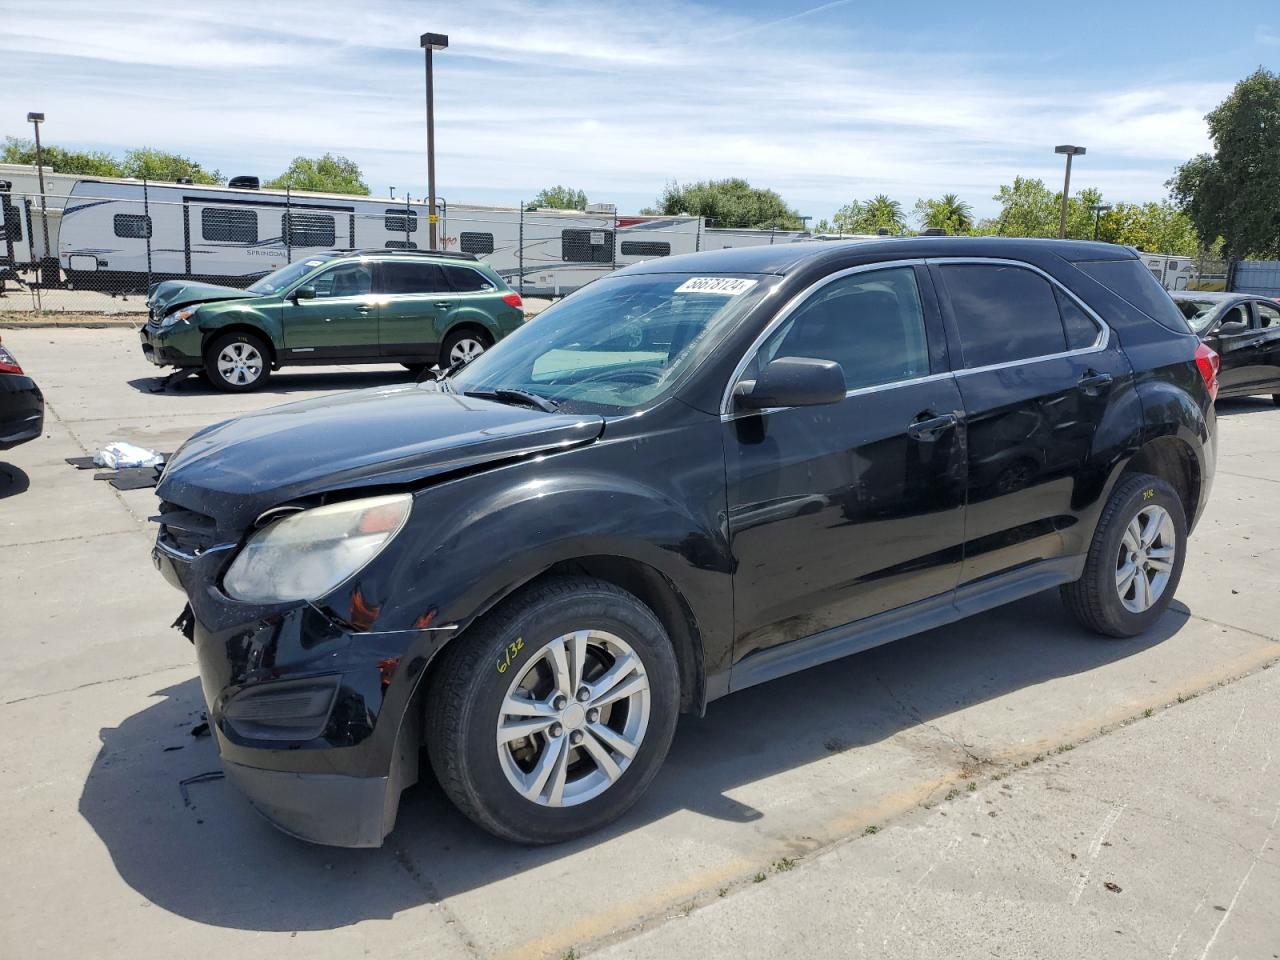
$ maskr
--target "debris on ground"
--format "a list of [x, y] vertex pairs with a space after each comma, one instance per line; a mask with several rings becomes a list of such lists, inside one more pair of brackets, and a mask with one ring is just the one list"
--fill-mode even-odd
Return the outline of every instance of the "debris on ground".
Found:
[[162, 465], [164, 461], [164, 454], [123, 441], [117, 441], [106, 445], [95, 453], [93, 459], [95, 465], [115, 470], [130, 468], [153, 467]]
[[225, 774], [221, 771], [210, 771], [198, 774], [179, 781], [179, 787], [183, 800], [184, 806], [190, 809], [194, 809], [187, 787], [190, 785], [217, 781], [225, 778]]
[[210, 732], [209, 723], [206, 721], [198, 724], [193, 727], [190, 732], [191, 736], [198, 738], [208, 736]]
[[1118, 885], [1111, 881], [1105, 881], [1104, 886], [1109, 892], [1118, 893], [1122, 892], [1122, 888]]

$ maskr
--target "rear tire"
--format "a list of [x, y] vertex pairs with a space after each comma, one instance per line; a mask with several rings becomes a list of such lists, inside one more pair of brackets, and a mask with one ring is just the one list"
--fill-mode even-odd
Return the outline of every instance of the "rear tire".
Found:
[[432, 667], [426, 712], [426, 740], [432, 766], [447, 796], [469, 819], [498, 837], [530, 845], [560, 842], [592, 832], [622, 815], [643, 794], [665, 758], [674, 732], [680, 699], [678, 668], [669, 637], [652, 611], [632, 595], [607, 582], [583, 577], [549, 579], [510, 598], [452, 643]]
[[1156, 622], [1171, 602], [1181, 576], [1186, 553], [1187, 527], [1181, 500], [1171, 486], [1160, 478], [1145, 473], [1121, 477], [1106, 504], [1091, 543], [1082, 578], [1061, 588], [1061, 595], [1068, 610], [1084, 626], [1107, 637], [1126, 638], [1141, 634]]
[[442, 343], [440, 354], [440, 366], [445, 367], [465, 359], [469, 362], [491, 347], [494, 341], [487, 333], [473, 328], [464, 328], [449, 333]]
[[264, 385], [271, 373], [270, 353], [264, 341], [255, 335], [241, 332], [235, 332], [218, 337], [211, 341], [204, 354], [204, 369], [209, 382], [221, 390], [232, 392], [248, 392], [259, 388]]
[[1272, 400], [1275, 405], [1280, 406], [1280, 393], [1272, 394]]

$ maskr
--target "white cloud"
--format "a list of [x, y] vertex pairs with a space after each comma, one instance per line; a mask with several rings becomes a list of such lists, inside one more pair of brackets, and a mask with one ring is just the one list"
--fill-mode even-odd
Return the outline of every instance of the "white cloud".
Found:
[[1090, 154], [1075, 166], [1075, 183], [1098, 186], [1111, 199], [1146, 200], [1160, 197], [1173, 166], [1207, 147], [1202, 115], [1227, 92], [1220, 84], [1064, 84], [1034, 63], [995, 62], [954, 53], [897, 49], [830, 25], [840, 0], [779, 17], [754, 18], [672, 0], [649, 3], [513, 0], [425, 8], [391, 0], [366, 0], [359, 7], [337, 0], [275, 5], [229, 0], [196, 10], [151, 0], [121, 0], [110, 5], [69, 0], [56, 4], [0, 3], [0, 132], [20, 133], [26, 109], [45, 109], [50, 141], [122, 149], [144, 143], [206, 159], [227, 173], [275, 174], [292, 156], [333, 150], [358, 160], [376, 192], [388, 185], [424, 192], [421, 31], [447, 32], [451, 47], [437, 58], [438, 176], [449, 199], [514, 202], [553, 182], [584, 187], [594, 199], [652, 198], [667, 180], [739, 175], [777, 189], [803, 212], [821, 216], [853, 197], [885, 191], [909, 205], [918, 197], [953, 189], [986, 213], [997, 186], [1019, 173], [1054, 180], [1062, 174], [1054, 143], [1084, 142]]

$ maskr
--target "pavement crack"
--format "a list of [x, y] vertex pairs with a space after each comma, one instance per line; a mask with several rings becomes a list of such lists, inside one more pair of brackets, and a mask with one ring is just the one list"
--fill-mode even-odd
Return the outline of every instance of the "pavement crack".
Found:
[[878, 673], [875, 678], [883, 688], [905, 714], [911, 718], [919, 725], [932, 731], [945, 740], [951, 743], [965, 754], [975, 766], [985, 766], [993, 763], [991, 759], [977, 754], [959, 737], [951, 734], [935, 723], [926, 720], [918, 710], [894, 690]]
[[391, 849], [391, 854], [396, 863], [416, 886], [426, 895], [428, 902], [444, 914], [446, 926], [450, 928], [469, 955], [480, 958], [484, 956], [471, 933], [461, 921], [431, 880], [421, 871], [401, 846], [397, 846]]
[[72, 693], [88, 688], [146, 677], [183, 667], [192, 667], [191, 663], [187, 661], [182, 663], [169, 665], [131, 675], [99, 680], [91, 681], [71, 687], [57, 690], [34, 694], [5, 701], [2, 706], [8, 706], [49, 697]]

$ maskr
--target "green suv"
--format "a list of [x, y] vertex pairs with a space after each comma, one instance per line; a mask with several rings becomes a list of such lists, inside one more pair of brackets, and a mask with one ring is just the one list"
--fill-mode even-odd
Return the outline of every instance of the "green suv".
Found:
[[380, 250], [324, 252], [287, 265], [244, 289], [180, 280], [164, 281], [150, 288], [147, 321], [140, 334], [145, 358], [159, 366], [203, 368], [210, 382], [227, 391], [248, 391], [262, 386], [273, 369], [292, 364], [400, 363], [414, 371], [438, 361], [445, 365], [469, 361], [523, 323], [522, 301], [489, 265], [468, 254]]

